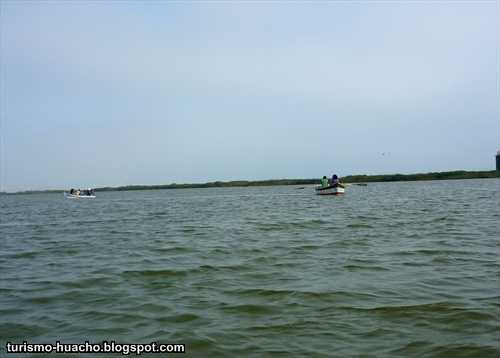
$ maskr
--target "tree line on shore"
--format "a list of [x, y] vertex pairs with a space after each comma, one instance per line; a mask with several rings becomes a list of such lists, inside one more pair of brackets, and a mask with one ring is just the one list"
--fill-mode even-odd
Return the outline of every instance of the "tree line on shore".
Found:
[[350, 175], [343, 178], [340, 180], [346, 183], [373, 182], [382, 182], [405, 181], [414, 181], [437, 180], [469, 179], [500, 178], [500, 171], [494, 170], [492, 171], [461, 171], [439, 172], [435, 172], [423, 174], [413, 174], [405, 175], [401, 174], [383, 175]]
[[[311, 178], [309, 179], [282, 179], [255, 181], [241, 181], [243, 180], [225, 182], [219, 181], [203, 183], [181, 184], [172, 183], [163, 185], [131, 185], [115, 187], [109, 187], [95, 188], [95, 192], [106, 191], [147, 190], [172, 189], [228, 187], [274, 186], [279, 185], [302, 185], [321, 184], [321, 178]], [[500, 171], [492, 170], [494, 171], [463, 171], [437, 172], [422, 174], [401, 174], [379, 175], [350, 175], [340, 178], [340, 182], [347, 183], [389, 182], [402, 181], [448, 180], [457, 179], [471, 179], [500, 178]], [[58, 193], [62, 190], [38, 190], [36, 191], [28, 191], [13, 193], [0, 192], [0, 194], [25, 194]]]
[[[136, 190], [173, 189], [195, 188], [230, 187], [272, 186], [279, 185], [302, 185], [321, 184], [321, 178], [311, 178], [309, 179], [282, 179], [255, 181], [234, 181], [224, 182], [220, 181], [203, 183], [185, 184], [149, 185], [130, 185], [113, 188], [113, 187], [96, 188], [96, 191], [113, 191]], [[399, 181], [447, 180], [458, 179], [500, 178], [500, 171], [481, 171], [477, 172], [463, 171], [454, 171], [450, 172], [439, 172], [423, 174], [413, 174], [407, 175], [403, 174], [381, 175], [350, 175], [340, 178], [340, 182], [347, 183], [388, 182]]]

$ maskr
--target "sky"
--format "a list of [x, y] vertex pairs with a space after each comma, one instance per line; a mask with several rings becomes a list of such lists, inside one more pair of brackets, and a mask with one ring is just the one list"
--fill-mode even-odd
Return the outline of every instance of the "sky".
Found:
[[1, 1], [0, 158], [0, 188], [6, 192], [114, 186], [201, 183], [216, 181], [320, 178], [333, 175], [411, 174], [459, 170], [484, 171], [495, 170], [495, 155], [500, 148], [499, 1], [113, 1]]

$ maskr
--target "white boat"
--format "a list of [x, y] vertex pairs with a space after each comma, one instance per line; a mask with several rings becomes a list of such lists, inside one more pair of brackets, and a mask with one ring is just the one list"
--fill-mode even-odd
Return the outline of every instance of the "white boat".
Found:
[[63, 192], [66, 198], [71, 199], [91, 199], [96, 197], [94, 193], [94, 195], [86, 195], [82, 194], [76, 195], [78, 194], [73, 194], [65, 192]]
[[332, 185], [327, 185], [329, 186], [324, 187], [321, 185], [319, 185], [315, 187], [316, 193], [318, 195], [335, 195], [344, 194], [345, 185], [339, 182]]

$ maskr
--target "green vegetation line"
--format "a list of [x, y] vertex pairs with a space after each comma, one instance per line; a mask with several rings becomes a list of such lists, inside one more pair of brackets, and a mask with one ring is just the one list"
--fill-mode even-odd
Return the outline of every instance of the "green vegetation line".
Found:
[[[347, 183], [388, 182], [403, 181], [447, 180], [456, 179], [471, 179], [500, 178], [500, 171], [466, 171], [436, 172], [424, 174], [414, 174], [406, 175], [402, 174], [382, 175], [350, 175], [340, 178], [340, 182]], [[318, 177], [313, 179], [283, 179], [256, 181], [237, 181], [223, 182], [219, 181], [200, 184], [178, 184], [174, 183], [165, 185], [131, 185], [116, 187], [109, 187], [95, 188], [95, 192], [110, 191], [141, 190], [174, 189], [226, 187], [274, 186], [279, 185], [295, 185], [320, 184], [321, 180]], [[64, 190], [40, 190], [36, 191], [28, 191], [13, 193], [0, 192], [1, 195], [12, 194], [29, 194], [52, 193], [59, 193]]]

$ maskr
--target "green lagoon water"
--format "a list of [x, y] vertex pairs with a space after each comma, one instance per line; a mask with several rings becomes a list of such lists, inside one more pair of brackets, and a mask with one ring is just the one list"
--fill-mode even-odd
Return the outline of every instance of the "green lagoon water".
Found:
[[[291, 186], [165, 190], [97, 193], [96, 200], [68, 200], [61, 194], [1, 196], [0, 241], [0, 357], [48, 357], [44, 354], [7, 354], [6, 343], [24, 343], [65, 344], [115, 342], [121, 344], [185, 344], [187, 357], [498, 357], [500, 353], [500, 179], [419, 182], [371, 183], [366, 187], [348, 186], [344, 196], [317, 197], [312, 189], [294, 190]], [[117, 357], [121, 354], [51, 354], [60, 357]], [[141, 354], [150, 357], [169, 354]]]

